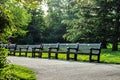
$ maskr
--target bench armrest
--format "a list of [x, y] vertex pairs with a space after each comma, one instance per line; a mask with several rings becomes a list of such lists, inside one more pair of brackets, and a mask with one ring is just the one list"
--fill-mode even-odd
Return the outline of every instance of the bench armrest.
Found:
[[95, 54], [92, 52], [97, 51], [99, 52], [96, 54], [100, 54], [101, 50], [102, 49], [96, 48], [91, 48], [90, 50], [90, 54]]
[[59, 50], [59, 43], [57, 43], [56, 46], [52, 47], [47, 48], [50, 50], [54, 49]]

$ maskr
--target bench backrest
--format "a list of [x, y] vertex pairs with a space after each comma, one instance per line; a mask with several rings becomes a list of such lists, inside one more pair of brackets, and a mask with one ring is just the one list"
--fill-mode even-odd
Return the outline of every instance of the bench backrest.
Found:
[[4, 47], [11, 50], [15, 50], [17, 46], [16, 44], [8, 44], [10, 45], [6, 44], [0, 44], [1, 47]]
[[15, 50], [20, 50], [20, 49], [21, 47], [22, 49], [21, 48], [22, 51], [26, 51], [28, 47], [29, 49], [29, 46], [27, 45], [17, 45], [17, 49]]
[[39, 49], [37, 48], [41, 48], [42, 50], [43, 46], [40, 44], [36, 45], [28, 45], [29, 47], [29, 51], [33, 49], [34, 48]]
[[43, 49], [44, 51], [48, 51], [50, 47], [55, 48], [59, 48], [59, 43], [43, 43], [45, 44], [41, 44], [43, 45]]
[[44, 50], [48, 50], [49, 47], [55, 47], [55, 48], [59, 47], [59, 51], [64, 51], [62, 52], [67, 51], [67, 47], [74, 48], [78, 48], [80, 52], [81, 51], [86, 51], [86, 52], [90, 51], [91, 48], [95, 48], [100, 49], [101, 48], [101, 44], [99, 43], [60, 43], [59, 45], [56, 43], [51, 43], [47, 44], [48, 43], [44, 44], [43, 45]]
[[70, 47], [71, 48], [75, 48], [79, 46], [77, 45], [76, 47], [76, 43], [62, 43], [58, 46], [60, 46], [59, 51], [62, 52], [67, 52], [67, 48]]
[[[97, 49], [101, 49], [101, 43], [62, 43], [58, 46], [60, 46], [59, 51], [64, 52], [68, 51], [67, 50], [67, 47], [71, 48], [75, 48], [78, 49], [78, 53], [90, 53], [90, 49], [92, 48]], [[99, 50], [93, 50], [93, 53], [97, 53], [95, 54], [99, 53]], [[71, 49], [71, 52], [76, 52], [76, 50], [75, 49]]]
[[42, 48], [42, 46], [38, 44], [39, 45], [17, 45], [17, 46], [18, 51], [21, 47], [23, 49], [21, 50], [26, 50], [27, 47], [28, 49], [28, 51], [32, 51], [32, 48]]
[[[42, 44], [34, 45], [17, 45], [17, 48], [15, 49], [19, 50], [21, 48], [28, 48], [28, 51], [32, 51], [32, 48], [39, 48], [43, 47], [44, 52], [45, 51], [48, 51], [50, 46], [51, 47], [59, 48], [59, 51], [62, 52], [67, 52], [67, 47], [74, 48], [78, 48], [78, 52], [85, 53], [90, 53], [90, 49], [93, 48], [97, 49], [101, 49], [101, 43], [48, 43], [50, 44], [45, 43], [47, 44], [44, 44], [40, 45]], [[11, 49], [16, 47], [16, 44], [12, 44], [8, 47], [11, 47]], [[5, 47], [9, 45], [7, 44], [3, 44], [0, 46], [4, 46]], [[98, 53], [100, 51], [97, 50], [95, 51], [94, 52], [94, 53]], [[75, 51], [74, 49], [73, 51]]]
[[[78, 52], [89, 53], [90, 53], [90, 49], [92, 48], [97, 49], [101, 49], [101, 43], [92, 43], [84, 44], [80, 43], [79, 46]], [[94, 50], [93, 53], [99, 53], [99, 50]]]
[[7, 45], [9, 44], [0, 44], [0, 47], [3, 47], [7, 48]]
[[[43, 45], [43, 50], [48, 51], [50, 47], [53, 48], [59, 48], [59, 51], [66, 52], [67, 51], [67, 47], [71, 47], [75, 48], [76, 46], [76, 44], [74, 43], [48, 43], [50, 44], [46, 43], [44, 44]], [[55, 49], [52, 50], [53, 52], [54, 50]], [[55, 51], [56, 51], [57, 50], [55, 50]]]

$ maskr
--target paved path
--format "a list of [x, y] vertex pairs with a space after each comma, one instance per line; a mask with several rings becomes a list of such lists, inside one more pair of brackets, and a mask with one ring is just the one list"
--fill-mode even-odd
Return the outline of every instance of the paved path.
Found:
[[35, 71], [35, 72], [37, 76], [37, 80], [120, 80], [120, 65], [109, 64], [93, 63], [87, 63], [81, 62], [69, 61], [53, 60], [48, 59], [32, 58], [19, 57], [15, 57], [9, 56], [8, 59], [9, 60], [14, 64], [22, 65], [30, 68]]

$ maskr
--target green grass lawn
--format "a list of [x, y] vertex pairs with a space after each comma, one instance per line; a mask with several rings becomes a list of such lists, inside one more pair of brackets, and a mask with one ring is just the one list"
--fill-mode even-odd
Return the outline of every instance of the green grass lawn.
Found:
[[0, 80], [36, 80], [36, 77], [33, 71], [25, 67], [20, 66], [16, 65], [10, 65], [4, 68], [0, 68]]
[[118, 51], [113, 51], [110, 49], [102, 49], [101, 56], [101, 62], [108, 63], [113, 63], [120, 64], [120, 50]]
[[[120, 51], [113, 51], [110, 49], [102, 49], [100, 57], [100, 62], [103, 63], [109, 63], [120, 64]], [[78, 61], [84, 62], [82, 61], [89, 62], [89, 55], [80, 55], [80, 53], [77, 57]], [[66, 59], [66, 55], [64, 54], [59, 54], [58, 58], [59, 56], [59, 59], [61, 59], [65, 60]], [[72, 54], [69, 56], [72, 58], [75, 56]], [[94, 56], [93, 55], [93, 59], [96, 59], [98, 57]], [[44, 55], [45, 55], [45, 54], [44, 53]], [[54, 54], [53, 55], [54, 57]]]
[[[120, 64], [120, 50], [118, 51], [112, 51], [112, 49], [110, 48], [108, 49], [103, 49], [101, 50], [100, 61], [102, 63], [111, 63]], [[80, 55], [80, 53], [77, 57], [78, 61], [81, 61], [84, 62], [82, 61], [89, 62], [89, 55]], [[58, 59], [61, 60], [66, 60], [66, 54], [58, 54]], [[48, 53], [43, 53], [42, 56], [42, 58], [48, 58]], [[72, 54], [69, 56], [72, 58], [74, 58], [74, 55]], [[31, 53], [30, 54], [29, 52], [28, 57], [31, 57]], [[53, 54], [52, 52], [52, 56], [55, 56], [54, 52]], [[95, 56], [92, 58], [94, 59], [97, 57]], [[38, 57], [36, 54], [36, 59]], [[24, 56], [24, 53], [21, 54]], [[17, 56], [19, 55], [18, 53]]]

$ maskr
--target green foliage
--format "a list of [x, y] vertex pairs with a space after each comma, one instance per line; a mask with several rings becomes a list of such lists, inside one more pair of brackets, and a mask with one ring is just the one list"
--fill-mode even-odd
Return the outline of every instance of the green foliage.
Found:
[[9, 20], [5, 14], [5, 11], [4, 13], [3, 8], [1, 4], [0, 5], [0, 33], [3, 33], [4, 32], [4, 28], [8, 27], [6, 26], [9, 25]]
[[105, 47], [108, 42], [113, 42], [113, 49], [116, 50], [117, 50], [117, 46], [118, 40], [120, 36], [119, 37], [120, 29], [119, 30], [120, 22], [119, 20], [120, 18], [119, 12], [120, 14], [120, 2], [117, 0], [90, 0], [92, 1], [86, 0], [80, 0], [78, 1], [74, 0], [70, 1], [68, 0], [67, 5], [67, 7], [68, 11], [66, 12], [67, 16], [66, 18], [62, 20], [62, 23], [67, 25], [67, 33], [64, 34], [64, 38], [70, 41], [75, 42], [102, 42], [104, 46]]
[[[99, 7], [97, 14], [98, 12], [98, 20], [99, 18], [98, 22], [99, 21], [98, 25], [101, 25], [98, 27], [103, 26], [105, 26], [101, 28], [105, 31], [104, 37], [108, 42], [108, 40], [114, 43], [113, 44], [112, 50], [118, 50], [117, 43], [118, 45], [118, 40], [120, 36], [119, 37], [120, 30], [119, 32], [120, 28], [119, 30], [120, 23], [119, 18], [120, 20], [120, 14], [119, 16], [120, 10], [119, 6], [120, 8], [120, 1], [116, 0], [101, 0], [103, 1], [99, 0], [97, 2], [97, 4]], [[107, 36], [106, 34], [107, 31]]]
[[2, 5], [5, 5], [0, 3], [0, 41], [3, 40], [5, 40], [6, 34], [8, 38], [8, 35], [12, 35], [11, 34], [14, 30], [14, 26], [11, 21], [8, 11], [9, 10], [4, 9], [4, 6]]
[[15, 29], [17, 30], [13, 33], [14, 37], [18, 36], [19, 35], [23, 35], [21, 36], [25, 35], [26, 31], [26, 28], [28, 27], [26, 27], [30, 21], [31, 19], [31, 14], [27, 13], [29, 12], [24, 8], [25, 7], [19, 4], [21, 3], [13, 2], [15, 3], [11, 2], [13, 3], [9, 3], [7, 4], [11, 6], [7, 7], [7, 8], [10, 12], [10, 13], [12, 16], [12, 18], [11, 18], [13, 22], [16, 27]]
[[35, 9], [37, 8], [30, 10], [29, 11], [30, 15], [31, 13], [31, 20], [26, 29], [24, 30], [28, 30], [27, 31], [26, 35], [22, 36], [24, 35], [19, 35], [11, 40], [15, 42], [15, 43], [22, 44], [37, 44], [38, 42], [38, 45], [41, 41], [41, 39], [44, 35], [43, 32], [45, 31], [46, 27], [45, 26], [43, 12], [40, 7], [39, 8]]
[[[1, 36], [0, 34], [0, 38], [4, 36], [4, 40], [12, 36], [15, 36], [11, 39], [17, 43], [19, 43], [19, 42], [24, 44], [25, 43], [29, 42], [30, 44], [44, 42], [66, 42], [66, 40], [72, 42], [102, 42], [105, 48], [108, 42], [113, 42], [113, 49], [117, 51], [117, 45], [120, 35], [119, 36], [120, 30], [119, 28], [120, 24], [120, 20], [119, 22], [120, 16], [120, 1], [118, 0], [47, 0], [49, 1], [43, 0], [12, 0], [12, 2], [10, 2], [11, 0], [5, 1], [7, 0], [2, 0], [0, 5], [0, 13], [1, 11], [0, 18], [0, 22], [1, 20], [0, 27], [1, 27], [0, 32], [5, 33]], [[42, 10], [41, 7], [37, 6], [41, 4], [41, 1], [43, 1], [42, 3], [48, 6], [48, 10], [46, 15], [44, 15]], [[27, 35], [22, 34], [26, 34], [26, 30], [28, 30]], [[26, 25], [27, 26], [29, 27], [27, 29]], [[28, 13], [29, 10], [29, 15]]]
[[16, 1], [19, 3], [19, 2], [25, 6], [27, 8], [31, 9], [38, 8], [40, 3], [45, 0], [13, 0]]
[[111, 48], [107, 49], [103, 49], [102, 51], [101, 58], [101, 62], [108, 63], [113, 63], [120, 64], [120, 51], [111, 51]]
[[11, 67], [7, 66], [7, 67], [0, 69], [1, 72], [0, 77], [1, 80], [7, 79], [8, 80], [15, 80], [15, 79], [19, 80], [20, 79], [16, 78], [15, 74], [14, 76], [12, 70], [10, 69], [14, 67]]
[[47, 37], [44, 38], [48, 41], [46, 42], [64, 42], [65, 41], [62, 36], [63, 36], [64, 33], [65, 35], [66, 29], [66, 25], [65, 25], [61, 23], [63, 19], [64, 19], [66, 14], [65, 13], [66, 10], [65, 9], [66, 6], [65, 5], [66, 1], [62, 0], [51, 0], [47, 1], [47, 3], [49, 10], [48, 8], [48, 13], [46, 17], [45, 16], [45, 20], [47, 28], [46, 30], [48, 31], [45, 32]]
[[8, 52], [9, 51], [3, 48], [0, 48], [0, 68], [2, 68], [8, 65], [6, 57], [7, 57]]
[[2, 41], [5, 40], [9, 39], [11, 36], [15, 36], [19, 35], [23, 34], [22, 35], [26, 33], [25, 30], [25, 26], [27, 26], [27, 25], [30, 21], [31, 16], [30, 13], [29, 15], [27, 11], [22, 4], [17, 2], [14, 0], [13, 1], [9, 0], [7, 1], [3, 1], [3, 3], [0, 3], [0, 11], [2, 12], [1, 17], [2, 15], [1, 20], [2, 25], [0, 25], [1, 27], [0, 31], [1, 30], [2, 32], [0, 33], [2, 33], [0, 37]]
[[[86, 0], [82, 1], [79, 1], [79, 2], [75, 0], [72, 1], [68, 2], [67, 5], [68, 3], [67, 8], [68, 10], [66, 14], [67, 14], [67, 19], [66, 17], [63, 21], [62, 19], [62, 23], [67, 25], [67, 32], [64, 36], [64, 38], [65, 38], [70, 41], [75, 42], [88, 42], [92, 41], [93, 42], [92, 40], [96, 40], [94, 39], [93, 38], [95, 34], [96, 33], [93, 33], [96, 27], [95, 24], [92, 24], [96, 22], [96, 18], [95, 15], [96, 15], [94, 10], [91, 9], [94, 8], [95, 4], [93, 1], [90, 2]], [[82, 4], [83, 3], [85, 4]], [[92, 38], [89, 38], [90, 37]]]
[[2, 69], [0, 69], [1, 73], [0, 74], [0, 80], [36, 80], [36, 77], [33, 71], [25, 67], [20, 66], [16, 65], [10, 65]]
[[[43, 33], [45, 30], [46, 29], [44, 19], [44, 13], [42, 9], [41, 8], [40, 6], [39, 8], [30, 10], [30, 12], [32, 15], [32, 19], [29, 25], [28, 26], [27, 31], [28, 29], [27, 35], [26, 36], [28, 40], [27, 43], [29, 44], [33, 43], [31, 44], [36, 44], [41, 42], [41, 38], [45, 35]], [[30, 39], [31, 39], [31, 40], [30, 41]]]

